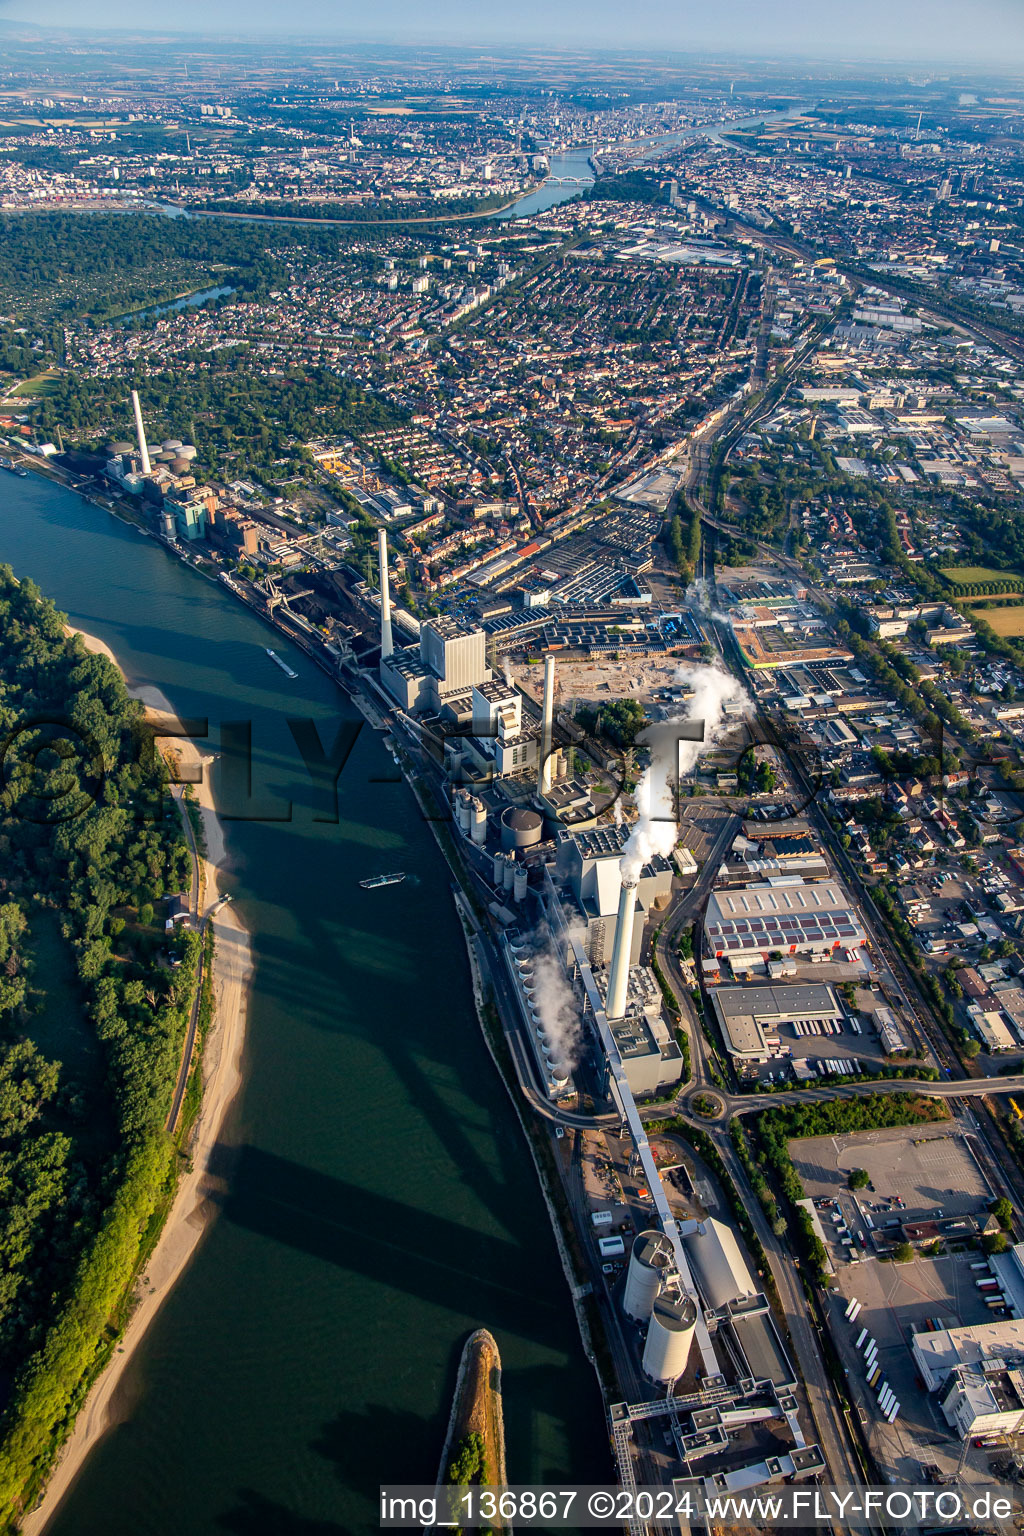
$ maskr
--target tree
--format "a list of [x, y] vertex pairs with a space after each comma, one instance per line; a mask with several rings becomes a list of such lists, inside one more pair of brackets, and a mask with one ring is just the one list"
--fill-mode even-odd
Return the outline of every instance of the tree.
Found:
[[997, 1233], [984, 1235], [982, 1239], [982, 1247], [986, 1254], [993, 1255], [1004, 1253], [1010, 1248], [1010, 1240], [1004, 1231]]
[[894, 1261], [898, 1263], [905, 1263], [913, 1261], [915, 1257], [915, 1251], [911, 1243], [907, 1241], [903, 1241], [895, 1246], [893, 1253]]
[[972, 1037], [965, 1040], [961, 1047], [962, 1054], [967, 1058], [972, 1060], [980, 1054], [981, 1047], [979, 1042]]
[[848, 1180], [848, 1187], [852, 1190], [856, 1190], [864, 1188], [870, 1183], [870, 1177], [866, 1170], [862, 1168], [856, 1168], [851, 1171]]
[[1004, 1197], [995, 1198], [990, 1204], [988, 1209], [997, 1219], [1001, 1228], [1005, 1231], [1009, 1231], [1012, 1227], [1014, 1214], [1012, 1205], [1008, 1198]]

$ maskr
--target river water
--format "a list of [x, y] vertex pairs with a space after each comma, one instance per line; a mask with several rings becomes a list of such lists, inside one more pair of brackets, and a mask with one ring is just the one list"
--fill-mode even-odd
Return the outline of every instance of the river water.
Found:
[[[433, 1481], [447, 1420], [458, 1352], [466, 1333], [480, 1323], [493, 1329], [502, 1351], [510, 1479], [602, 1481], [611, 1470], [596, 1381], [584, 1356], [537, 1179], [517, 1120], [479, 1035], [463, 943], [442, 857], [378, 735], [364, 726], [340, 779], [339, 823], [315, 822], [308, 779], [286, 726], [287, 716], [312, 716], [328, 746], [339, 719], [360, 719], [335, 685], [280, 636], [157, 544], [71, 493], [37, 479], [0, 476], [0, 558], [37, 583], [81, 627], [110, 643], [133, 682], [160, 687], [182, 715], [208, 717], [213, 749], [223, 721], [252, 721], [254, 802], [225, 827], [239, 912], [252, 930], [256, 964], [246, 1050], [246, 1081], [222, 1149], [227, 1191], [218, 1217], [127, 1371], [119, 1405], [121, 1421], [97, 1449], [49, 1529], [55, 1536], [338, 1536], [374, 1530], [380, 1483]], [[359, 878], [400, 868], [409, 874], [404, 884], [364, 893]], [[299, 675], [290, 682], [264, 652], [270, 642]]]
[[[497, 221], [517, 220], [548, 209], [579, 195], [590, 185], [594, 179], [588, 156], [595, 151], [584, 148], [575, 148], [563, 154], [552, 154], [549, 158], [549, 177], [537, 190], [526, 195], [496, 217]], [[732, 120], [723, 120], [634, 142], [634, 147], [646, 150], [636, 157], [636, 164], [641, 165], [670, 148], [685, 143], [703, 139], [723, 144], [722, 133], [796, 117], [810, 108], [804, 106], [794, 106], [784, 111], [770, 112]], [[596, 146], [596, 152], [599, 156], [608, 146]], [[623, 144], [615, 147], [622, 149], [630, 146]]]

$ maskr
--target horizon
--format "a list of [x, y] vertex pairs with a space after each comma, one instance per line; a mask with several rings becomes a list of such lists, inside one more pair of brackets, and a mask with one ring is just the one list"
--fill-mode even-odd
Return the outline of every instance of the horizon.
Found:
[[[193, 38], [231, 42], [243, 38], [302, 46], [325, 44], [406, 49], [511, 47], [526, 54], [555, 53], [657, 55], [667, 61], [675, 58], [796, 64], [853, 69], [864, 67], [977, 69], [995, 66], [1004, 74], [1024, 70], [1024, 25], [1016, 0], [978, 0], [968, 8], [950, 0], [866, 0], [838, 15], [800, 0], [783, 0], [768, 13], [753, 0], [722, 0], [712, 14], [656, 4], [626, 24], [608, 0], [593, 8], [561, 8], [557, 30], [550, 27], [550, 14], [533, 0], [518, 9], [514, 22], [495, 6], [485, 13], [465, 0], [448, 0], [433, 11], [428, 25], [419, 11], [410, 35], [408, 10], [400, 0], [381, 0], [369, 25], [353, 7], [339, 7], [316, 0], [296, 0], [287, 31], [281, 29], [281, 9], [265, 0], [225, 0], [214, 28], [200, 0], [182, 0], [171, 28], [154, 5], [141, 8], [127, 0], [98, 0], [84, 26], [77, 0], [41, 0], [27, 13], [23, 0], [2, 0], [0, 23], [42, 33], [57, 31], [94, 37], [144, 35], [176, 41]], [[936, 40], [925, 52], [921, 39]]]

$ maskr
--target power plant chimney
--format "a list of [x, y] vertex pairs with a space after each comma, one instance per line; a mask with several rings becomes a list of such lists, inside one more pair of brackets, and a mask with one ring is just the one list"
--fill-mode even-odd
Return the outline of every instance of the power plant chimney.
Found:
[[554, 702], [555, 658], [550, 652], [545, 658], [542, 719], [541, 753], [538, 780], [538, 793], [543, 796], [549, 793], [551, 786], [551, 763]]
[[635, 907], [638, 882], [627, 880], [622, 883], [609, 981], [606, 1002], [606, 1015], [609, 1020], [619, 1020], [625, 1016]]
[[386, 530], [381, 528], [378, 535], [381, 608], [381, 656], [382, 660], [391, 656], [393, 652], [393, 642], [390, 603]]
[[131, 399], [138, 441], [143, 474], [147, 476], [151, 475], [151, 466], [138, 393], [132, 389]]

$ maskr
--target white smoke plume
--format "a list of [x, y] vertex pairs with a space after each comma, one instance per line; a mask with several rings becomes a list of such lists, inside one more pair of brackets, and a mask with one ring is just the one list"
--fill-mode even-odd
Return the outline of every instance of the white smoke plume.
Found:
[[578, 1007], [562, 961], [554, 948], [550, 946], [537, 954], [533, 963], [535, 988], [532, 1003], [549, 1038], [549, 1049], [556, 1061], [572, 1066], [577, 1061], [581, 1035]]
[[511, 688], [513, 682], [513, 677], [511, 667], [507, 656], [502, 658], [501, 667], [504, 680]]
[[[669, 857], [677, 839], [675, 793], [679, 777], [690, 772], [703, 752], [710, 748], [723, 734], [729, 722], [724, 710], [727, 702], [742, 703], [745, 695], [738, 681], [718, 666], [680, 663], [674, 681], [693, 690], [682, 714], [663, 726], [649, 728], [644, 734], [651, 744], [651, 763], [641, 777], [634, 796], [639, 816], [619, 862], [623, 881], [638, 881], [643, 868], [656, 853]], [[677, 741], [673, 727], [685, 722], [703, 723], [703, 739]]]

